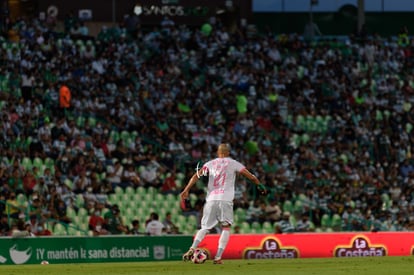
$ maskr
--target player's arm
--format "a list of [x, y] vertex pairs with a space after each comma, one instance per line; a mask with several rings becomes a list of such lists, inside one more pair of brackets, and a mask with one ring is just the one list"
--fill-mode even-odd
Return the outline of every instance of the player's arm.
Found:
[[241, 176], [242, 175], [257, 185], [261, 183], [260, 182], [258, 178], [247, 169], [245, 168], [243, 168], [240, 172]]
[[180, 194], [181, 199], [185, 200], [186, 199], [189, 197], [189, 192], [192, 187], [193, 186], [194, 186], [200, 177], [198, 170], [197, 172], [195, 172], [182, 192]]
[[248, 179], [256, 185], [260, 193], [264, 194], [268, 194], [267, 193], [266, 187], [262, 184], [260, 183], [259, 179], [246, 168], [243, 168], [239, 173]]

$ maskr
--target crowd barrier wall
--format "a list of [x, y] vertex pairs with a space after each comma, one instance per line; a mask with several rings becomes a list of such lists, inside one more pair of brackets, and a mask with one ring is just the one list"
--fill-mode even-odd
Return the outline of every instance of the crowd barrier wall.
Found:
[[[303, 233], [281, 234], [262, 234], [240, 235], [232, 234], [227, 247], [222, 258], [233, 259], [255, 259], [300, 258], [350, 257], [389, 256], [405, 256], [414, 255], [414, 232], [386, 232], [368, 233], [357, 232], [353, 233]], [[217, 245], [220, 235], [208, 235], [199, 246], [206, 249], [210, 255], [214, 256], [217, 250]]]
[[186, 236], [181, 236], [117, 236], [83, 237], [37, 237], [15, 238], [0, 238], [0, 265], [27, 264], [38, 264], [43, 261], [47, 261], [51, 264], [74, 263], [120, 262], [168, 261], [171, 260], [181, 260], [183, 254], [187, 251], [192, 240], [192, 236]]
[[[27, 264], [38, 264], [45, 260], [51, 263], [81, 263], [166, 261], [181, 260], [191, 243], [193, 236], [179, 235], [181, 236], [162, 236], [158, 237], [134, 236], [74, 237], [0, 238], [0, 265]], [[357, 257], [409, 256], [414, 254], [414, 232], [385, 232], [369, 233], [357, 232], [355, 233], [303, 233], [281, 234], [232, 234], [230, 240], [223, 256], [224, 259], [263, 259], [296, 258]], [[200, 247], [206, 249], [211, 258], [217, 251], [217, 245], [220, 235], [216, 234], [206, 235], [204, 240], [200, 243]]]

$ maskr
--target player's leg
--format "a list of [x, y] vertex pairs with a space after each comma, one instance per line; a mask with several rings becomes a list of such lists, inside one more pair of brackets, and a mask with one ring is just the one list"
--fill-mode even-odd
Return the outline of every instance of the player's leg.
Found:
[[230, 237], [230, 225], [224, 225], [223, 223], [222, 227], [222, 231], [218, 242], [218, 247], [216, 255], [214, 259], [214, 264], [222, 264], [222, 259], [221, 261], [222, 255], [226, 247]]
[[190, 248], [183, 256], [183, 260], [186, 261], [190, 260], [192, 255], [193, 255], [194, 251], [198, 246], [199, 244], [204, 238], [211, 228], [213, 228], [217, 223], [217, 221], [214, 214], [213, 214], [215, 211], [213, 206], [213, 202], [208, 202], [204, 205], [203, 210], [203, 215], [201, 221], [201, 229], [197, 231], [192, 244]]
[[233, 203], [231, 202], [220, 202], [220, 209], [218, 219], [222, 227], [222, 231], [218, 242], [218, 247], [216, 255], [213, 262], [215, 264], [222, 264], [222, 255], [227, 245], [230, 238], [230, 229], [233, 222]]

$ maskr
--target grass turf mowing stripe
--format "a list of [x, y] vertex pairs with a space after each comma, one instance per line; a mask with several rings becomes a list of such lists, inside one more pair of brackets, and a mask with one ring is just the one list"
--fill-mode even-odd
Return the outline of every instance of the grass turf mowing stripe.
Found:
[[364, 258], [333, 258], [303, 259], [284, 259], [262, 260], [225, 260], [223, 265], [213, 265], [211, 259], [204, 264], [196, 265], [191, 263], [175, 262], [155, 262], [133, 263], [104, 263], [82, 264], [58, 264], [54, 265], [52, 261], [49, 265], [8, 265], [0, 266], [0, 274], [5, 275], [19, 275], [23, 274], [38, 275], [77, 275], [82, 274], [89, 275], [118, 275], [141, 274], [169, 274], [173, 275], [184, 274], [212, 274], [216, 273], [221, 275], [232, 274], [244, 275], [251, 274], [282, 274], [286, 275], [313, 274], [317, 275], [346, 274], [362, 274], [366, 275], [393, 274], [412, 274], [412, 267], [414, 263], [414, 257], [368, 257]]

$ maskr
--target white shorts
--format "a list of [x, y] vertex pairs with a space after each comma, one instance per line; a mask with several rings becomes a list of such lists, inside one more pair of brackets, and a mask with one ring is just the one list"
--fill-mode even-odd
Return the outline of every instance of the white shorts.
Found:
[[233, 225], [233, 202], [227, 201], [207, 201], [204, 206], [203, 211], [203, 215], [201, 221], [201, 229], [207, 229], [209, 230], [215, 227], [219, 223], [222, 225]]

